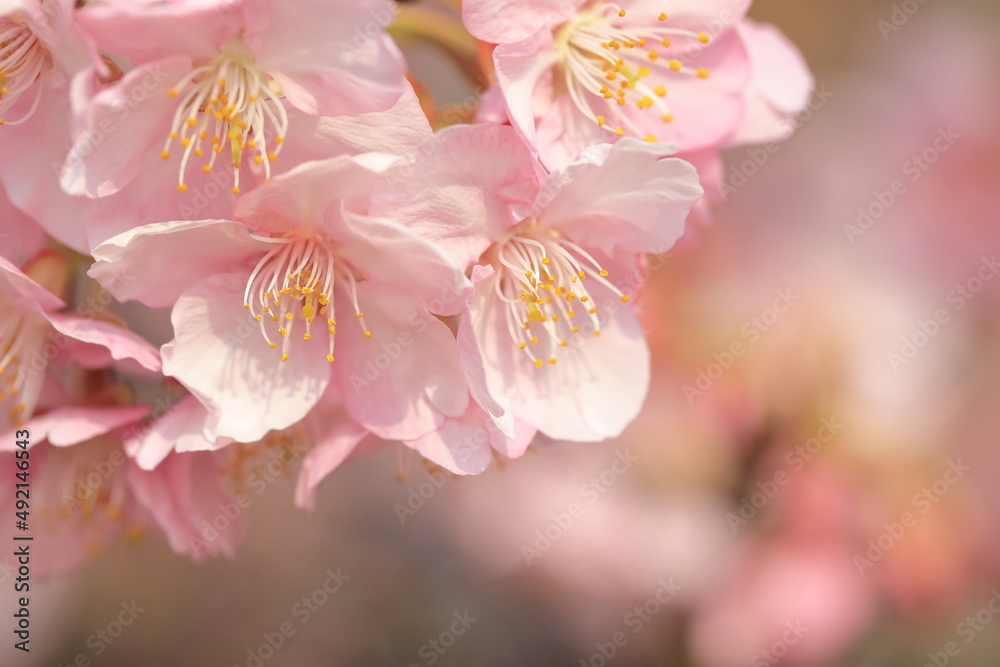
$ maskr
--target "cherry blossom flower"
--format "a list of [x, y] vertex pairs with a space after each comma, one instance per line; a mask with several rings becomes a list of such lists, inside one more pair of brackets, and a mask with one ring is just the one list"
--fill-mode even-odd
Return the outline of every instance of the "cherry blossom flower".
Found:
[[65, 312], [66, 303], [40, 283], [57, 288], [65, 283], [65, 261], [53, 251], [42, 251], [26, 264], [23, 272], [5, 258], [0, 257], [0, 403], [0, 432], [5, 432], [26, 422], [32, 415], [39, 402], [50, 371], [71, 365], [96, 369], [118, 361], [133, 369], [141, 368], [153, 372], [160, 371], [160, 360], [154, 349], [139, 336], [115, 324], [95, 317]]
[[456, 333], [472, 389], [480, 405], [500, 424], [514, 416], [553, 438], [592, 441], [618, 434], [636, 415], [647, 392], [650, 362], [643, 334], [629, 303], [642, 281], [641, 253], [666, 251], [681, 234], [685, 217], [702, 193], [694, 168], [680, 160], [662, 158], [669, 147], [629, 139], [591, 149], [565, 170], [546, 176], [512, 129], [505, 126], [480, 125], [450, 128], [436, 136], [426, 156], [377, 197], [376, 212], [402, 221], [442, 246], [463, 266], [471, 267], [475, 292]]
[[[152, 307], [173, 306], [174, 340], [163, 348], [165, 374], [179, 379], [209, 409], [206, 438], [228, 437], [245, 443], [260, 440], [268, 431], [287, 428], [304, 418], [333, 380], [351, 419], [383, 438], [417, 438], [437, 428], [445, 417], [464, 414], [468, 400], [451, 331], [425, 308], [444, 294], [456, 294], [452, 308], [442, 305], [435, 312], [454, 314], [469, 289], [467, 280], [440, 249], [392, 220], [370, 216], [368, 197], [373, 184], [398, 158], [378, 153], [304, 164], [239, 199], [235, 220], [179, 221], [147, 225], [115, 237], [95, 249], [92, 274], [120, 299], [136, 299]], [[108, 283], [121, 270], [142, 277], [116, 286]]]
[[747, 27], [744, 16], [750, 0], [664, 2], [581, 0], [540, 2], [472, 0], [463, 4], [463, 18], [468, 29], [481, 40], [498, 45], [494, 52], [496, 75], [509, 118], [549, 168], [562, 168], [589, 146], [627, 136], [645, 140], [675, 142], [682, 157], [702, 151], [714, 151], [731, 144], [738, 131], [756, 142], [788, 135], [788, 125], [775, 122], [804, 106], [812, 82], [800, 55], [774, 28]]
[[401, 56], [389, 38], [381, 33], [356, 45], [353, 31], [368, 22], [377, 4], [372, 0], [351, 3], [277, 2], [266, 0], [160, 2], [152, 0], [116, 0], [85, 7], [79, 14], [82, 25], [100, 47], [134, 64], [119, 84], [100, 89], [86, 72], [73, 85], [81, 125], [71, 157], [62, 173], [62, 186], [70, 193], [96, 197], [109, 196], [137, 177], [147, 178], [143, 162], [150, 153], [171, 164], [173, 186], [185, 193], [192, 174], [228, 170], [230, 189], [238, 194], [244, 171], [254, 166], [267, 179], [293, 128], [286, 104], [312, 116], [336, 116], [388, 110], [405, 91]]
[[73, 17], [75, 3], [71, 0], [6, 0], [0, 8], [0, 125], [16, 126], [27, 122], [37, 110], [44, 91], [53, 78], [63, 80], [96, 61], [95, 54]]

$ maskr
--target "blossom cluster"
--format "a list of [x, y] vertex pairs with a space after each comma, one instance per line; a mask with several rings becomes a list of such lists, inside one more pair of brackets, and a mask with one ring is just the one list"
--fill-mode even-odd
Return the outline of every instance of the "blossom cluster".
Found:
[[[394, 34], [431, 40], [436, 34], [383, 0], [7, 0], [0, 7], [0, 287], [0, 431], [31, 433], [37, 528], [64, 542], [51, 568], [69, 567], [113, 538], [161, 532], [176, 551], [197, 558], [232, 553], [239, 530], [205, 536], [219, 503], [295, 464], [299, 472], [295, 503], [311, 509], [319, 483], [349, 457], [394, 441], [454, 475], [480, 474], [495, 457], [519, 458], [536, 437], [589, 443], [618, 435], [640, 412], [649, 384], [650, 354], [635, 306], [648, 270], [646, 254], [666, 252], [708, 213], [721, 194], [721, 151], [735, 145], [784, 139], [813, 86], [803, 60], [776, 28], [746, 19], [749, 0], [544, 0], [469, 0], [438, 12], [440, 27], [475, 45], [465, 66], [479, 68], [483, 94], [461, 123], [442, 121], [426, 86], [411, 71]], [[13, 466], [13, 434], [0, 442]]]

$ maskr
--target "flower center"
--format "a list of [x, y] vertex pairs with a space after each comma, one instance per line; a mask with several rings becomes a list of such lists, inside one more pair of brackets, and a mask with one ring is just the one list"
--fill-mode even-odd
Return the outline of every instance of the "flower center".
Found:
[[[11, 16], [0, 18], [0, 115], [9, 110], [24, 92], [34, 84], [46, 65], [48, 53], [46, 48], [27, 25]], [[38, 86], [32, 106], [23, 117], [15, 121], [5, 120], [0, 116], [0, 125], [18, 125], [24, 123], [34, 114], [40, 100], [42, 87]]]
[[[630, 297], [622, 292], [607, 279], [608, 273], [594, 258], [580, 247], [551, 230], [539, 229], [531, 219], [530, 225], [521, 227], [516, 234], [496, 249], [496, 259], [501, 266], [494, 284], [497, 297], [503, 302], [508, 330], [514, 343], [527, 354], [537, 368], [542, 368], [544, 358], [551, 364], [556, 364], [558, 349], [568, 347], [572, 336], [582, 333], [580, 323], [595, 336], [601, 336], [597, 305], [585, 283], [591, 279], [607, 288], [623, 302], [630, 302]], [[536, 354], [540, 340], [536, 333], [539, 328], [544, 331], [547, 342], [543, 347], [545, 354]]]
[[627, 12], [613, 3], [604, 3], [597, 7], [583, 11], [561, 27], [556, 35], [556, 48], [567, 91], [577, 109], [586, 116], [596, 119], [599, 126], [621, 137], [628, 133], [651, 142], [657, 140], [655, 135], [641, 130], [625, 111], [631, 106], [657, 114], [662, 122], [669, 123], [675, 118], [666, 100], [668, 93], [666, 84], [673, 73], [707, 79], [710, 71], [702, 68], [696, 69], [685, 66], [679, 59], [662, 57], [658, 48], [671, 48], [675, 40], [688, 42], [693, 39], [703, 46], [711, 40], [706, 33], [666, 27], [667, 15], [662, 13], [646, 25], [620, 25]]
[[367, 339], [371, 337], [358, 303], [357, 283], [352, 271], [342, 261], [338, 261], [334, 245], [325, 239], [313, 236], [293, 236], [282, 238], [253, 237], [275, 246], [260, 260], [247, 282], [244, 298], [244, 306], [259, 323], [263, 336], [272, 349], [278, 348], [267, 328], [276, 326], [277, 337], [282, 339], [281, 361], [289, 359], [289, 346], [293, 328], [297, 320], [301, 320], [304, 327], [303, 341], [311, 341], [313, 328], [318, 316], [324, 321], [328, 332], [328, 362], [334, 362], [334, 339], [336, 332], [336, 322], [334, 318], [334, 289], [338, 280], [347, 284], [355, 315]]
[[9, 405], [9, 418], [15, 426], [20, 426], [31, 417], [43, 383], [46, 361], [41, 353], [46, 331], [40, 323], [33, 319], [24, 316], [8, 305], [0, 304], [3, 320], [0, 324], [0, 404]]
[[[168, 91], [171, 97], [180, 99], [161, 158], [167, 161], [171, 157], [170, 146], [178, 141], [183, 150], [180, 166], [177, 190], [186, 192], [185, 175], [191, 158], [202, 158], [209, 154], [200, 168], [206, 173], [211, 172], [219, 155], [228, 147], [229, 155], [222, 159], [231, 161], [233, 173], [232, 192], [239, 193], [239, 178], [245, 152], [257, 166], [263, 166], [265, 180], [270, 179], [270, 163], [276, 160], [287, 131], [288, 117], [280, 101], [280, 89], [270, 76], [258, 71], [249, 52], [240, 40], [235, 40], [222, 48], [220, 54], [203, 66], [197, 68]], [[267, 145], [271, 140], [275, 144], [272, 149]]]

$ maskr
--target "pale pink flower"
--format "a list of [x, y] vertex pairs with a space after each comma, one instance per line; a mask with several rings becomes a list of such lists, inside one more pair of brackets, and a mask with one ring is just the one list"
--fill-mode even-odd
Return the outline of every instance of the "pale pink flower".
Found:
[[734, 142], [739, 131], [755, 142], [787, 135], [788, 125], [775, 122], [790, 110], [794, 112], [804, 105], [812, 82], [799, 53], [772, 28], [748, 26], [743, 19], [750, 0], [689, 0], [667, 3], [627, 0], [615, 3], [598, 0], [546, 0], [542, 2], [471, 0], [463, 4], [463, 20], [477, 38], [498, 45], [494, 52], [496, 74], [509, 119], [535, 149], [547, 168], [563, 167], [585, 148], [623, 136], [676, 143], [682, 157], [701, 151], [716, 151]]
[[[358, 41], [355, 33], [386, 11], [383, 3], [369, 0], [358, 2], [321, 2], [261, 0], [194, 1], [116, 0], [87, 6], [79, 12], [81, 22], [98, 46], [135, 65], [118, 84], [100, 90], [85, 72], [74, 81], [74, 101], [81, 111], [76, 143], [62, 174], [62, 183], [67, 192], [97, 197], [113, 194], [135, 178], [148, 178], [143, 169], [150, 154], [169, 162], [173, 173], [171, 186], [186, 192], [191, 175], [216, 169], [230, 172], [227, 187], [238, 193], [243, 172], [254, 166], [265, 180], [293, 129], [285, 103], [312, 116], [337, 116], [390, 109], [406, 89], [401, 55], [384, 32]], [[161, 189], [168, 184], [156, 178], [155, 187]]]
[[38, 107], [44, 90], [53, 83], [52, 79], [63, 81], [96, 60], [96, 52], [88, 42], [74, 19], [75, 2], [71, 0], [4, 0], [0, 7], [0, 125], [19, 125], [28, 121]]
[[[173, 306], [174, 340], [163, 348], [165, 375], [176, 377], [210, 410], [205, 436], [250, 442], [302, 420], [333, 381], [351, 419], [379, 436], [392, 439], [419, 437], [437, 428], [445, 417], [464, 414], [468, 399], [451, 331], [425, 308], [443, 295], [456, 295], [450, 307], [434, 308], [443, 315], [458, 312], [469, 282], [439, 248], [395, 222], [369, 215], [369, 190], [396, 158], [376, 153], [303, 164], [240, 199], [234, 220], [155, 223], [118, 235], [93, 251], [98, 261], [90, 272], [120, 299], [137, 299], [152, 307]], [[118, 270], [142, 277], [114, 286], [108, 282]]]
[[640, 410], [649, 382], [649, 360], [646, 342], [629, 302], [642, 282], [642, 253], [666, 251], [682, 233], [686, 215], [702, 193], [695, 170], [682, 160], [661, 158], [668, 147], [631, 140], [595, 147], [564, 170], [546, 176], [512, 129], [505, 126], [480, 125], [449, 128], [436, 136], [423, 159], [410, 166], [379, 195], [376, 211], [401, 221], [446, 249], [461, 265], [471, 267], [475, 292], [456, 332], [471, 388], [479, 404], [502, 426], [517, 418], [554, 438], [593, 441], [618, 434]]
[[[32, 277], [59, 286], [65, 279], [64, 259], [53, 252], [42, 252], [25, 265], [24, 272], [0, 256], [0, 404], [0, 432], [5, 432], [29, 419], [43, 396], [42, 389], [49, 377], [49, 371], [67, 367], [100, 368], [119, 362], [132, 369], [142, 368], [151, 373], [160, 371], [160, 357], [149, 344], [137, 335], [116, 325], [96, 318], [63, 311], [67, 304]], [[122, 280], [120, 273], [115, 280]]]

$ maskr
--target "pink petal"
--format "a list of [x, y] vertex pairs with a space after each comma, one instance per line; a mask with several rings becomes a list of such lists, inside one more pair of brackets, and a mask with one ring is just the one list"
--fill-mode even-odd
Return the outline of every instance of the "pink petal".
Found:
[[499, 45], [493, 53], [497, 79], [505, 98], [507, 113], [512, 125], [520, 132], [529, 145], [534, 145], [536, 132], [535, 125], [536, 115], [543, 118], [549, 111], [553, 97], [553, 69], [557, 61], [552, 33], [545, 28], [518, 42]]
[[26, 275], [4, 257], [0, 255], [0, 296], [13, 302], [14, 306], [23, 312], [30, 314], [41, 315], [43, 311], [54, 311], [65, 307], [65, 303]]
[[[150, 410], [148, 405], [121, 407], [61, 407], [32, 418], [25, 427], [31, 432], [31, 440], [35, 443], [46, 441], [55, 446], [61, 447], [79, 444], [141, 420]], [[14, 442], [12, 437], [3, 439], [3, 446]]]
[[289, 359], [281, 363], [281, 350], [269, 348], [255, 321], [243, 307], [244, 290], [249, 274], [245, 272], [211, 275], [182, 294], [173, 309], [172, 319], [176, 339], [162, 348], [164, 375], [175, 377], [197, 396], [210, 412], [205, 434], [211, 440], [226, 436], [241, 442], [251, 442], [262, 438], [268, 431], [286, 428], [302, 419], [319, 399], [329, 382], [331, 365], [326, 360], [327, 348], [318, 340], [308, 344], [297, 335], [291, 335]]
[[51, 313], [46, 316], [55, 330], [77, 341], [69, 347], [71, 353], [90, 359], [86, 366], [90, 368], [101, 368], [110, 365], [112, 361], [131, 360], [143, 368], [158, 374], [161, 369], [160, 356], [156, 349], [144, 339], [133, 332], [111, 323], [70, 314], [61, 314]]
[[603, 151], [603, 156], [597, 151], [586, 154], [564, 171], [554, 174], [542, 189], [546, 198], [540, 198], [539, 225], [559, 230], [579, 244], [612, 250], [618, 247], [636, 252], [660, 253], [668, 250], [683, 232], [685, 220], [691, 208], [703, 194], [695, 169], [683, 160], [663, 158], [664, 146], [625, 138]]
[[432, 136], [432, 131], [413, 90], [407, 85], [406, 90], [394, 106], [387, 111], [332, 117], [309, 115], [289, 105], [287, 109], [290, 130], [282, 147], [279, 164], [297, 165], [310, 160], [325, 159], [343, 154], [355, 154], [374, 151], [399, 155], [414, 155], [421, 144]]
[[364, 281], [358, 285], [358, 300], [373, 338], [365, 338], [340, 295], [337, 302], [338, 328], [334, 369], [345, 409], [352, 419], [380, 437], [387, 439], [416, 439], [439, 427], [445, 416], [464, 415], [469, 399], [452, 333], [443, 323], [428, 314], [416, 297], [398, 288]]
[[120, 301], [135, 299], [151, 307], [164, 307], [174, 304], [185, 289], [208, 276], [245, 265], [252, 259], [262, 257], [269, 249], [263, 242], [253, 239], [244, 225], [226, 220], [200, 220], [191, 222], [172, 222], [151, 224], [125, 232], [96, 247], [93, 252], [96, 261], [88, 273]]
[[421, 157], [414, 162], [394, 167], [373, 201], [373, 213], [398, 221], [447, 250], [463, 268], [474, 264], [493, 241], [501, 238], [508, 229], [525, 217], [538, 190], [538, 183], [531, 155], [514, 130], [506, 126], [480, 124], [452, 127], [437, 133], [421, 151]]
[[204, 427], [209, 413], [193, 396], [187, 396], [175, 404], [164, 414], [160, 416], [147, 428], [143, 429], [125, 442], [126, 450], [142, 470], [153, 470], [172, 452], [214, 451], [230, 444], [232, 439], [222, 438], [213, 441], [205, 438]]
[[[75, 142], [63, 166], [61, 177], [62, 187], [70, 194], [103, 197], [114, 193], [140, 174], [144, 155], [152, 146], [166, 141], [178, 102], [166, 93], [192, 70], [192, 60], [186, 56], [172, 56], [139, 67], [127, 73], [121, 81], [97, 93], [85, 106], [81, 120], [82, 128], [76, 133]], [[73, 96], [82, 97], [93, 74], [85, 70], [74, 81]]]
[[753, 71], [753, 77], [745, 93], [746, 105], [746, 114], [742, 124], [732, 139], [732, 144], [759, 143], [785, 138], [791, 134], [793, 127], [789, 120], [806, 106], [815, 83], [808, 66], [799, 50], [774, 25], [757, 23], [749, 20], [740, 25], [739, 33], [747, 47]]
[[[144, 471], [133, 465], [126, 470], [129, 486], [139, 502], [150, 514], [166, 535], [172, 549], [179, 554], [189, 555], [196, 562], [211, 556], [224, 555], [231, 558], [235, 555], [235, 545], [242, 535], [244, 522], [243, 506], [237, 505], [232, 495], [222, 489], [217, 471], [219, 465], [207, 451], [187, 454], [172, 454], [153, 471]], [[228, 515], [223, 512], [229, 507]]]
[[[60, 168], [70, 148], [68, 93], [65, 86], [53, 88], [44, 80], [41, 100], [34, 116], [22, 125], [3, 126], [3, 143], [5, 153], [19, 156], [16, 160], [0, 160], [0, 179], [12, 203], [28, 214], [51, 235], [61, 242], [79, 252], [86, 254], [90, 249], [85, 228], [81, 221], [94, 206], [90, 200], [70, 196], [63, 192], [59, 184]], [[17, 225], [17, 239], [10, 238], [3, 242], [6, 249], [9, 243], [24, 243], [37, 234], [24, 223], [20, 216], [11, 217], [5, 216], [2, 224], [4, 233], [13, 234], [5, 227]], [[13, 251], [5, 250], [5, 255], [14, 258]]]
[[368, 212], [369, 194], [379, 175], [388, 169], [398, 158], [373, 152], [357, 156], [344, 156], [300, 165], [240, 198], [235, 209], [235, 216], [255, 230], [264, 230], [276, 235], [297, 230], [332, 231], [326, 223], [324, 214], [331, 202], [340, 198], [348, 209], [363, 212]]
[[345, 418], [336, 425], [320, 440], [303, 460], [296, 487], [295, 498], [296, 506], [314, 512], [317, 488], [322, 481], [346, 459], [358, 444], [368, 435], [368, 431]]
[[527, 37], [542, 27], [552, 28], [570, 19], [585, 2], [581, 0], [466, 0], [462, 4], [462, 20], [469, 32], [479, 39], [494, 44], [501, 44], [519, 41]]
[[237, 37], [244, 19], [239, 3], [232, 0], [165, 2], [154, 0], [113, 0], [89, 4], [76, 14], [80, 23], [101, 49], [123, 57], [135, 64], [144, 64], [172, 54], [184, 54], [196, 60], [211, 58], [218, 53], [219, 47]]

